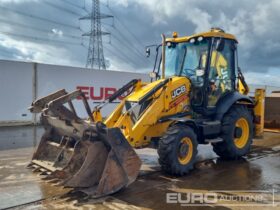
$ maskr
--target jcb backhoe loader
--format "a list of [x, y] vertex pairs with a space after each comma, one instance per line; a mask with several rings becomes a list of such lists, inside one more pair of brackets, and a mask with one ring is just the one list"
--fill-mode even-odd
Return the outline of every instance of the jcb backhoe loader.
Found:
[[[237, 41], [235, 37], [217, 28], [213, 28], [208, 32], [182, 37], [174, 33], [172, 38], [166, 38], [162, 34], [162, 43], [157, 48], [157, 57], [151, 77], [153, 81], [146, 83], [136, 79], [129, 82], [92, 110], [81, 90], [77, 90], [71, 93], [61, 90], [41, 99], [34, 101], [30, 109], [35, 113], [42, 112], [41, 119], [45, 132], [29, 166], [46, 175], [43, 179], [55, 179], [63, 186], [72, 188], [76, 191], [81, 191], [93, 197], [99, 197], [113, 193], [127, 186], [136, 179], [140, 169], [141, 161], [135, 152], [133, 148], [144, 148], [156, 142], [159, 158], [159, 162], [164, 172], [172, 175], [181, 176], [193, 169], [197, 153], [198, 144], [212, 144], [214, 150], [220, 157], [228, 159], [236, 159], [248, 153], [254, 136], [261, 136], [263, 131], [264, 109], [264, 90], [257, 90], [254, 99], [246, 95], [249, 91], [243, 76], [238, 66], [237, 53]], [[101, 114], [101, 108], [125, 94], [127, 95], [104, 121]], [[88, 119], [83, 119], [78, 116], [72, 101], [79, 97], [83, 101], [85, 109], [88, 115]], [[151, 51], [147, 49], [148, 56]]]

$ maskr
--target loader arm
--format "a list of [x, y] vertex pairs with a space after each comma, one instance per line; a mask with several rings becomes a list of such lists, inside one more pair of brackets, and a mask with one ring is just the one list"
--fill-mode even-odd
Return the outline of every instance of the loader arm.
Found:
[[[184, 77], [178, 77], [176, 78], [172, 78], [162, 79], [141, 88], [133, 93], [122, 101], [121, 103], [108, 118], [104, 123], [109, 127], [118, 127], [122, 132], [131, 146], [136, 148], [150, 145], [151, 138], [161, 136], [167, 128], [172, 122], [172, 120], [159, 123], [161, 118], [183, 112], [184, 107], [188, 104], [188, 95], [190, 88], [190, 81]], [[171, 96], [176, 90], [180, 91], [182, 87], [184, 91], [175, 96]]]
[[165, 107], [164, 101], [165, 99], [165, 92], [163, 89], [163, 91], [156, 100], [153, 100], [153, 101], [149, 107], [144, 111], [142, 116], [134, 123], [132, 122], [131, 117], [132, 112], [129, 112], [121, 116], [118, 120], [114, 125], [114, 127], [119, 127], [122, 131], [127, 140], [128, 140], [133, 147], [140, 147], [145, 146], [149, 144], [149, 140], [144, 137], [146, 132], [151, 126], [155, 125], [158, 120], [158, 117], [162, 115], [161, 114]]
[[92, 112], [92, 116], [95, 122], [102, 122], [103, 120], [102, 114], [101, 113], [101, 109], [108, 104], [113, 102], [114, 101], [120, 96], [122, 96], [125, 92], [126, 94], [125, 98], [126, 97], [132, 93], [136, 88], [136, 90], [140, 88], [142, 83], [141, 80], [137, 79], [133, 79], [125, 85], [119, 89], [112, 95], [107, 98], [98, 105], [94, 107], [93, 111]]
[[[168, 82], [172, 80], [166, 79], [156, 85], [147, 92], [141, 93], [140, 92], [138, 100], [134, 102], [128, 101], [125, 98], [118, 107], [114, 111], [104, 123], [109, 127], [116, 127], [120, 128], [122, 132], [130, 144], [134, 147], [140, 147], [148, 145], [151, 139], [145, 138], [145, 134], [150, 127], [156, 123], [158, 119], [165, 107], [165, 87]], [[135, 110], [141, 106], [142, 112], [139, 116], [135, 117]]]

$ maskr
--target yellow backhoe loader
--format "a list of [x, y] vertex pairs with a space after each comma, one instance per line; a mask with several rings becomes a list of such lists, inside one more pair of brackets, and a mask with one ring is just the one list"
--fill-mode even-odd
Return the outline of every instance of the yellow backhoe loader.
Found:
[[[249, 89], [238, 66], [237, 51], [237, 40], [233, 35], [229, 34], [218, 28], [213, 28], [208, 32], [197, 34], [190, 36], [178, 37], [177, 33], [173, 33], [173, 37], [167, 38], [162, 34], [162, 42], [156, 49], [157, 53], [153, 72], [150, 75], [152, 80], [149, 84], [136, 79], [129, 82], [92, 110], [81, 90], [77, 90], [71, 93], [61, 90], [33, 102], [30, 110], [34, 113], [41, 113], [41, 122], [44, 127], [45, 131], [29, 166], [45, 175], [44, 180], [55, 180], [65, 187], [69, 187], [76, 191], [81, 191], [93, 197], [99, 197], [113, 193], [127, 186], [137, 178], [141, 165], [141, 161], [133, 149], [156, 145], [162, 170], [171, 175], [181, 176], [187, 173], [193, 168], [196, 158], [198, 144], [212, 144], [214, 150], [220, 157], [228, 159], [235, 159], [246, 155], [250, 150], [253, 137], [262, 135], [264, 120], [264, 90], [256, 90], [255, 98], [247, 96]], [[102, 107], [125, 94], [127, 95], [104, 121], [101, 114]], [[72, 100], [81, 98], [89, 119], [84, 119], [78, 116]], [[150, 55], [150, 48], [145, 52]]]

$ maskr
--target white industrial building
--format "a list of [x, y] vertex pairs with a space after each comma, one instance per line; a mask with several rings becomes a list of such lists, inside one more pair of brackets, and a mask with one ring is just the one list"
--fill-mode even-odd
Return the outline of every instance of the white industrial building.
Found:
[[[84, 68], [43, 64], [28, 62], [9, 61], [1, 60], [0, 63], [0, 94], [2, 97], [0, 100], [0, 125], [28, 124], [37, 123], [39, 118], [29, 112], [28, 108], [35, 99], [45, 96], [60, 89], [65, 89], [69, 92], [73, 91], [79, 88], [84, 92], [89, 99], [89, 103], [92, 108], [98, 103], [105, 99], [109, 95], [132, 79], [141, 79], [145, 81], [149, 81], [149, 76], [146, 74], [121, 71], [99, 70], [92, 70]], [[105, 107], [103, 111], [105, 117], [113, 108], [117, 104], [113, 103]], [[82, 116], [82, 109], [78, 110]], [[79, 107], [79, 103], [75, 104]]]

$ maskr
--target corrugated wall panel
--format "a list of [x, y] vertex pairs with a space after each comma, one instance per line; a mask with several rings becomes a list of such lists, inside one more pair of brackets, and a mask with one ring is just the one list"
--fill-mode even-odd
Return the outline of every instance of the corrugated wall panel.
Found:
[[8, 61], [0, 61], [0, 97], [1, 95], [0, 104], [0, 121], [32, 121], [32, 115], [27, 109], [30, 104], [32, 100], [32, 80], [33, 64], [29, 63], [18, 62]]

